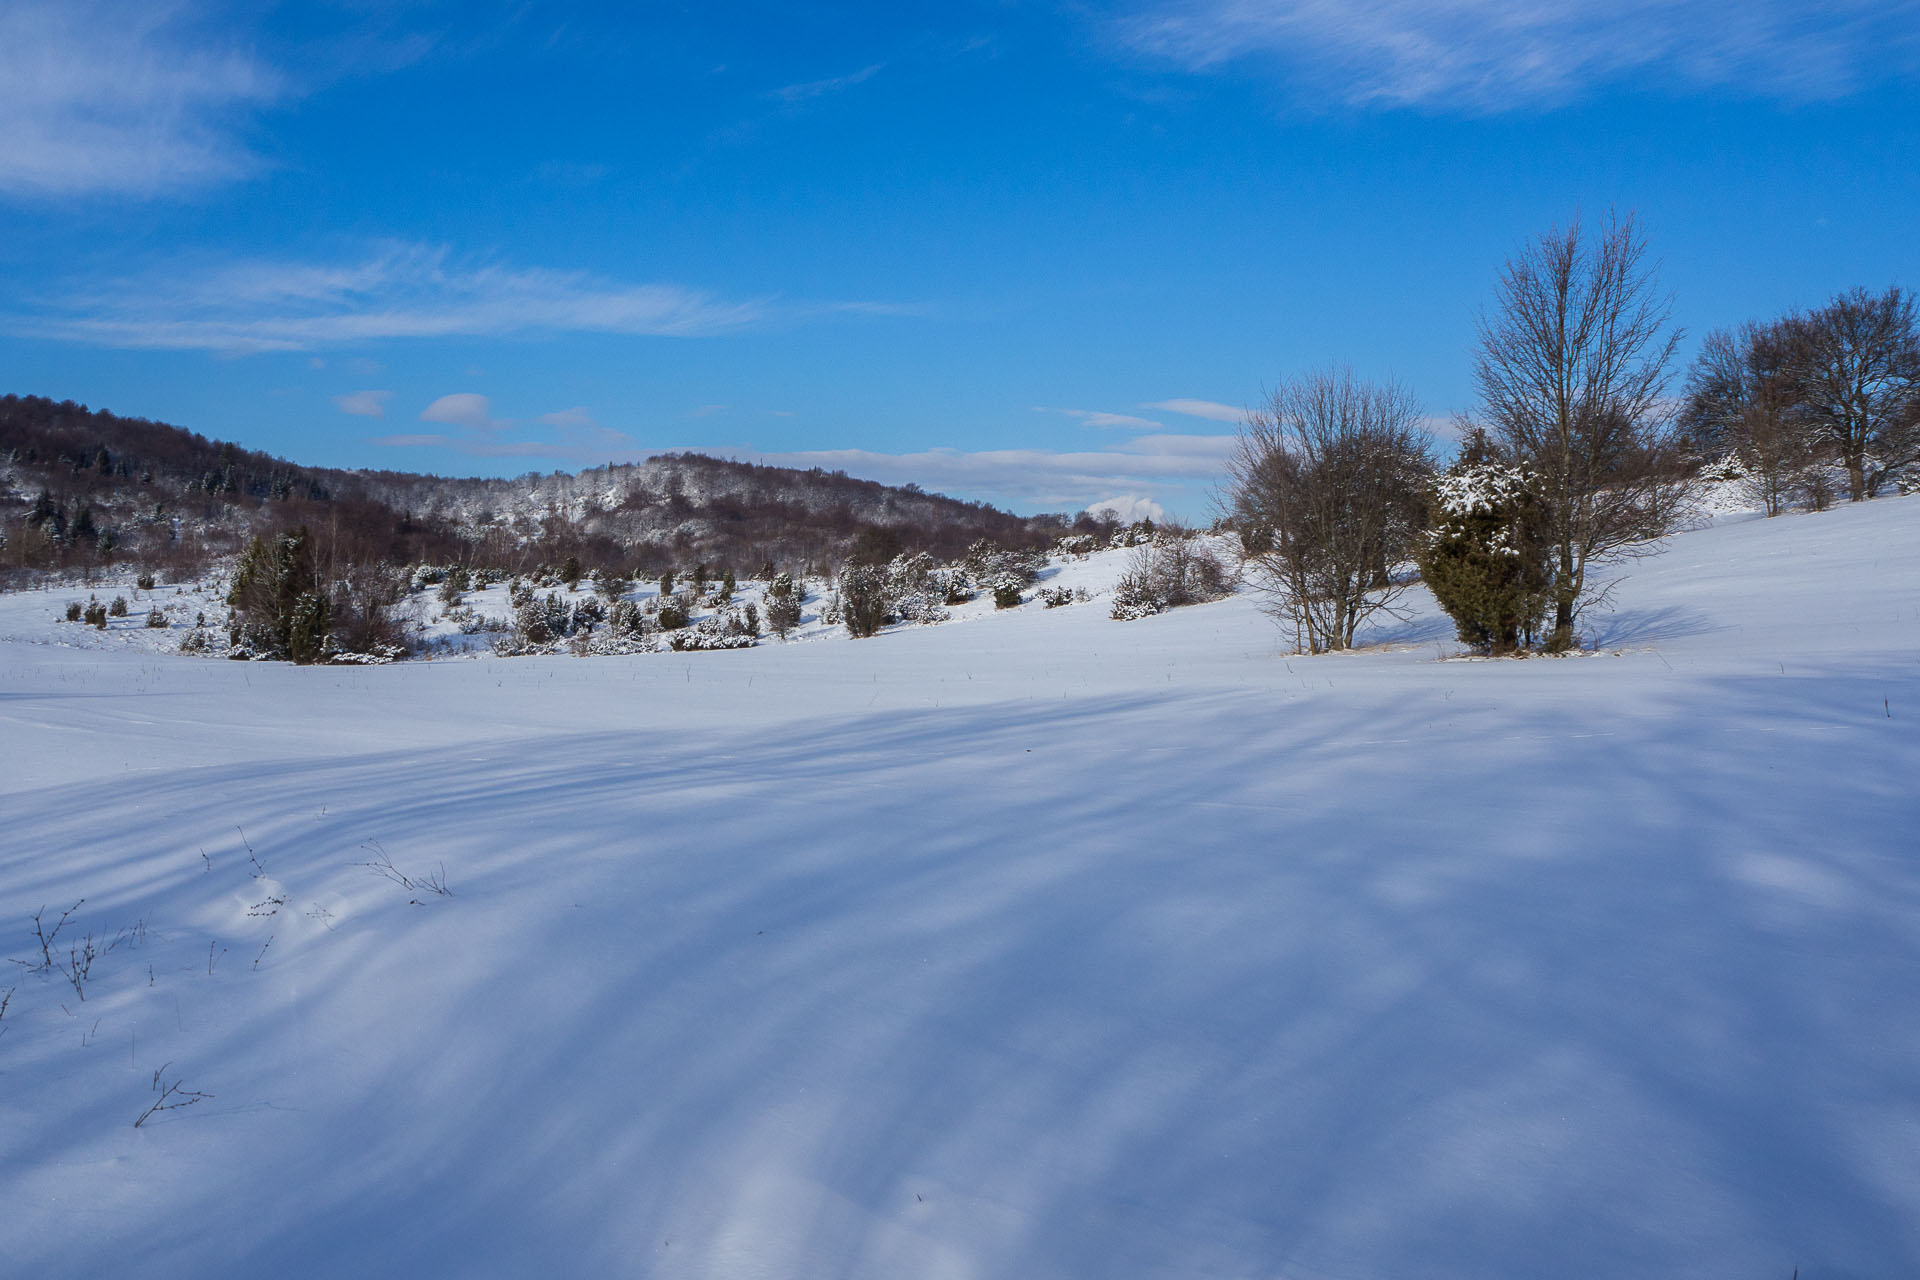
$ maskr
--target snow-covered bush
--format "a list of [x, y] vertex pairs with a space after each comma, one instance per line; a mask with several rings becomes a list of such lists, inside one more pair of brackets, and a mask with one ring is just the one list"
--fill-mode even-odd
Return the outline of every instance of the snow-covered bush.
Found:
[[1489, 451], [1483, 439], [1470, 439], [1458, 462], [1433, 482], [1428, 529], [1416, 547], [1417, 561], [1426, 584], [1455, 623], [1460, 640], [1490, 654], [1506, 654], [1534, 642], [1552, 598], [1547, 511], [1534, 476], [1525, 466], [1503, 461]]
[[1063, 556], [1084, 557], [1098, 548], [1098, 540], [1092, 534], [1073, 534], [1060, 537], [1055, 544], [1055, 552]]
[[1006, 609], [1019, 607], [1023, 603], [1022, 590], [1025, 584], [1018, 574], [1006, 571], [992, 573], [987, 582], [988, 587], [992, 594], [996, 609]]
[[946, 589], [928, 553], [897, 556], [888, 566], [885, 588], [888, 614], [903, 620], [933, 623], [947, 620], [948, 615], [944, 606]]
[[782, 572], [773, 576], [765, 596], [767, 624], [773, 633], [783, 639], [800, 624], [802, 615], [803, 591], [794, 582], [790, 574]]
[[948, 607], [970, 602], [978, 592], [978, 585], [963, 565], [953, 565], [938, 571], [938, 578], [942, 591], [942, 603]]
[[572, 607], [571, 629], [575, 632], [589, 631], [596, 625], [605, 621], [608, 615], [607, 605], [598, 597], [590, 595], [577, 601]]
[[116, 596], [109, 607], [109, 616], [114, 617], [128, 617], [129, 608], [128, 603], [124, 596]]
[[758, 631], [757, 618], [743, 609], [726, 608], [714, 615], [701, 619], [690, 627], [675, 632], [667, 641], [674, 651], [695, 651], [745, 648], [754, 646]]
[[211, 651], [215, 644], [215, 639], [208, 631], [200, 627], [194, 627], [182, 638], [178, 650], [185, 654], [203, 654]]
[[614, 635], [635, 638], [643, 637], [651, 630], [647, 616], [638, 603], [630, 600], [622, 599], [615, 602], [608, 616], [609, 631]]
[[878, 566], [849, 562], [843, 566], [839, 576], [839, 605], [848, 633], [857, 638], [871, 637], [890, 619], [886, 572]]
[[575, 612], [557, 592], [534, 598], [514, 611], [514, 632], [517, 639], [525, 644], [535, 646], [545, 645], [572, 635], [577, 630]]
[[[662, 594], [654, 604], [654, 617], [660, 629], [671, 631], [686, 627], [691, 620], [691, 603], [684, 595]], [[662, 581], [671, 581], [670, 576]]]
[[157, 606], [153, 606], [147, 615], [145, 625], [150, 629], [165, 629], [168, 625], [168, 620], [163, 610]]

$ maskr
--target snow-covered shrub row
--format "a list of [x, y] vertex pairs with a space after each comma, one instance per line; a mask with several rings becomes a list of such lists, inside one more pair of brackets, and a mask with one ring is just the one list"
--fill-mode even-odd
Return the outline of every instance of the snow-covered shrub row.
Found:
[[854, 637], [871, 636], [883, 626], [904, 621], [932, 624], [950, 619], [949, 608], [972, 600], [982, 588], [991, 593], [997, 608], [1012, 608], [1022, 603], [1022, 591], [1036, 581], [1047, 560], [1041, 553], [1024, 550], [1005, 550], [977, 540], [957, 563], [941, 567], [926, 553], [896, 556], [885, 566], [851, 560], [841, 567], [837, 589], [822, 613], [829, 622], [842, 622]]

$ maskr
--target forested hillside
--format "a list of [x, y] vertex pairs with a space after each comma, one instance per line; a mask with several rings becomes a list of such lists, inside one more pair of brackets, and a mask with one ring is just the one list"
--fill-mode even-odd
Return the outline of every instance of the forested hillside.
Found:
[[990, 506], [822, 471], [775, 468], [686, 453], [653, 457], [642, 463], [511, 479], [459, 479], [407, 473], [309, 467], [158, 422], [95, 410], [73, 402], [9, 395], [0, 398], [0, 559], [9, 575], [131, 562], [164, 572], [190, 572], [241, 549], [251, 536], [306, 525], [327, 562], [362, 564], [468, 563], [518, 571], [575, 557], [588, 569], [647, 574], [696, 562], [748, 572], [771, 563], [801, 571], [824, 569], [859, 539], [948, 558], [981, 538], [1009, 548], [1042, 546], [1071, 526], [1064, 516], [1020, 517]]

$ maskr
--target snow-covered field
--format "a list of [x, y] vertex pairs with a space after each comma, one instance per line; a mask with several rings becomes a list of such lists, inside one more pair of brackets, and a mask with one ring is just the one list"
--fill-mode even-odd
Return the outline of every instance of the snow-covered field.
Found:
[[[1721, 522], [1631, 567], [1587, 657], [1517, 662], [1462, 661], [1431, 606], [1356, 655], [1291, 659], [1250, 596], [1120, 624], [1100, 605], [1017, 611], [866, 640], [615, 658], [521, 658], [311, 669], [49, 643], [82, 629], [0, 607], [0, 957], [0, 994], [0, 1271], [23, 1276], [1175, 1277], [1905, 1276], [1920, 1265], [1920, 499], [1891, 499], [1817, 515]], [[43, 972], [33, 931], [82, 898], [51, 951], [70, 974], [89, 930], [97, 952], [83, 980]]]

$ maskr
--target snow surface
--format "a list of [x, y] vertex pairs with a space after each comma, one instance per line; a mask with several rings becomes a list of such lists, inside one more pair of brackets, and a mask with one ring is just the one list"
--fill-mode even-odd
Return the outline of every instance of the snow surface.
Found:
[[[7, 963], [0, 1033], [0, 1270], [23, 1276], [231, 1276], [1092, 1277], [1905, 1276], [1920, 1272], [1920, 499], [1888, 499], [1820, 514], [1717, 523], [1636, 564], [1590, 632], [1601, 652], [1568, 660], [1462, 661], [1430, 603], [1356, 654], [1290, 659], [1251, 596], [1119, 624], [1097, 602], [846, 641], [707, 653], [299, 668], [50, 643], [80, 631], [29, 600], [0, 602], [0, 955], [37, 963], [30, 916], [84, 900], [54, 951], [92, 933], [100, 953], [83, 985]], [[154, 1077], [212, 1097], [147, 1119]], [[375, 874], [380, 849], [414, 882], [445, 867], [446, 897]]]

